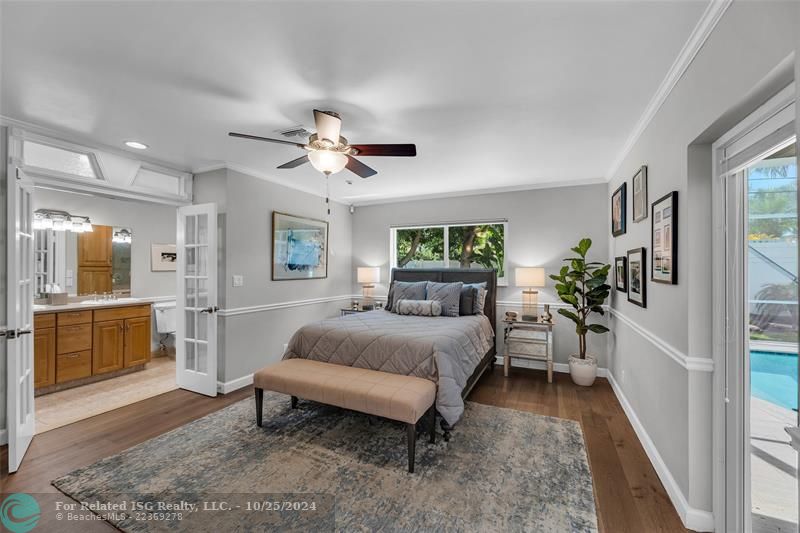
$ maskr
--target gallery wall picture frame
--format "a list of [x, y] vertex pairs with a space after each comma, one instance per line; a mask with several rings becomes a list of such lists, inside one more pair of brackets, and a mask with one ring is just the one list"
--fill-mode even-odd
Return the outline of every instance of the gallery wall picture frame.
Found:
[[653, 202], [651, 208], [652, 212], [651, 241], [652, 258], [651, 267], [651, 280], [655, 282], [674, 285], [678, 283], [678, 191], [673, 191]]
[[329, 225], [327, 221], [273, 211], [272, 224], [272, 281], [316, 279], [327, 278], [328, 258], [328, 239]]
[[612, 235], [615, 237], [622, 235], [626, 233], [626, 224], [627, 206], [626, 202], [627, 198], [627, 183], [623, 182], [620, 187], [616, 189], [611, 198], [611, 217]]
[[163, 244], [151, 243], [151, 272], [175, 272], [177, 268], [177, 252], [175, 244]]
[[646, 296], [647, 288], [646, 248], [642, 247], [628, 250], [627, 254], [628, 276], [627, 281], [628, 297], [628, 301], [643, 308], [647, 308], [647, 300]]
[[632, 218], [634, 222], [639, 222], [647, 218], [648, 214], [648, 200], [647, 183], [648, 179], [647, 172], [647, 166], [643, 164], [632, 179]]
[[627, 260], [627, 256], [615, 257], [614, 274], [615, 272], [615, 286], [617, 291], [623, 292], [627, 293], [627, 279], [628, 275]]

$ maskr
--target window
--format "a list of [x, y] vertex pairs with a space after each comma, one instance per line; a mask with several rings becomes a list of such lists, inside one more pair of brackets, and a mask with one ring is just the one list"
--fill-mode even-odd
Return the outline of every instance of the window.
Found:
[[399, 227], [391, 229], [391, 266], [401, 268], [493, 268], [497, 270], [498, 284], [506, 286], [505, 271], [505, 239], [507, 232], [507, 222], [501, 221], [461, 224]]

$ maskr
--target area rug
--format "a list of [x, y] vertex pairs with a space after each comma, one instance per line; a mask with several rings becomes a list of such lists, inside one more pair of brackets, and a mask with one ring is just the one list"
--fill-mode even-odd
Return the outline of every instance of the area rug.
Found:
[[[256, 427], [254, 400], [245, 400], [53, 481], [53, 486], [77, 501], [97, 504], [97, 513], [123, 531], [259, 531], [263, 530], [364, 531], [596, 531], [597, 525], [592, 480], [581, 430], [578, 422], [467, 402], [465, 413], [447, 443], [438, 435], [437, 444], [430, 444], [422, 432], [417, 443], [415, 474], [407, 473], [406, 433], [402, 425], [301, 400], [297, 409], [291, 409], [288, 396], [265, 393], [264, 427]], [[108, 513], [102, 502], [122, 502], [123, 509]]]

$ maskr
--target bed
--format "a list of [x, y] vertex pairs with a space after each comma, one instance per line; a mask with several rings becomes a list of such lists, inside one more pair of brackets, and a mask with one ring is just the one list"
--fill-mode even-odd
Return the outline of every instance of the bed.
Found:
[[393, 269], [392, 280], [478, 283], [486, 282], [487, 292], [483, 315], [452, 317], [427, 317], [398, 315], [384, 310], [369, 311], [316, 322], [301, 327], [290, 340], [283, 359], [300, 358], [426, 378], [437, 383], [436, 411], [443, 417], [445, 429], [455, 424], [463, 412], [465, 398], [485, 370], [493, 365], [495, 354], [496, 292], [496, 271], [487, 269]]

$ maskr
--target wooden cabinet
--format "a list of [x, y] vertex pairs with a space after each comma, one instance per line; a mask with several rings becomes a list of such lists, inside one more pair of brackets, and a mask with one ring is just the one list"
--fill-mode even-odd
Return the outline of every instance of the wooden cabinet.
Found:
[[141, 304], [94, 309], [81, 309], [52, 313], [36, 314], [34, 320], [34, 374], [35, 388], [39, 389], [145, 364], [151, 360], [151, 305]]
[[52, 327], [39, 329], [37, 326], [34, 332], [34, 387], [38, 388], [52, 385], [56, 383], [56, 329]]
[[112, 268], [94, 267], [78, 267], [78, 291], [80, 295], [101, 294], [113, 292], [112, 272]]
[[112, 267], [112, 246], [113, 228], [110, 226], [94, 225], [92, 232], [78, 233], [78, 266], [93, 267]]
[[112, 275], [112, 246], [113, 228], [109, 226], [93, 225], [94, 231], [78, 234], [78, 256], [77, 261], [78, 271], [77, 275], [78, 291], [80, 295], [109, 293], [113, 292]]
[[112, 321], [98, 322], [94, 323], [94, 330], [92, 352], [92, 373], [97, 374], [109, 372], [123, 368], [124, 332], [124, 320], [110, 320]]
[[128, 367], [149, 362], [151, 357], [151, 325], [150, 316], [125, 319], [125, 337], [124, 360], [124, 366]]

